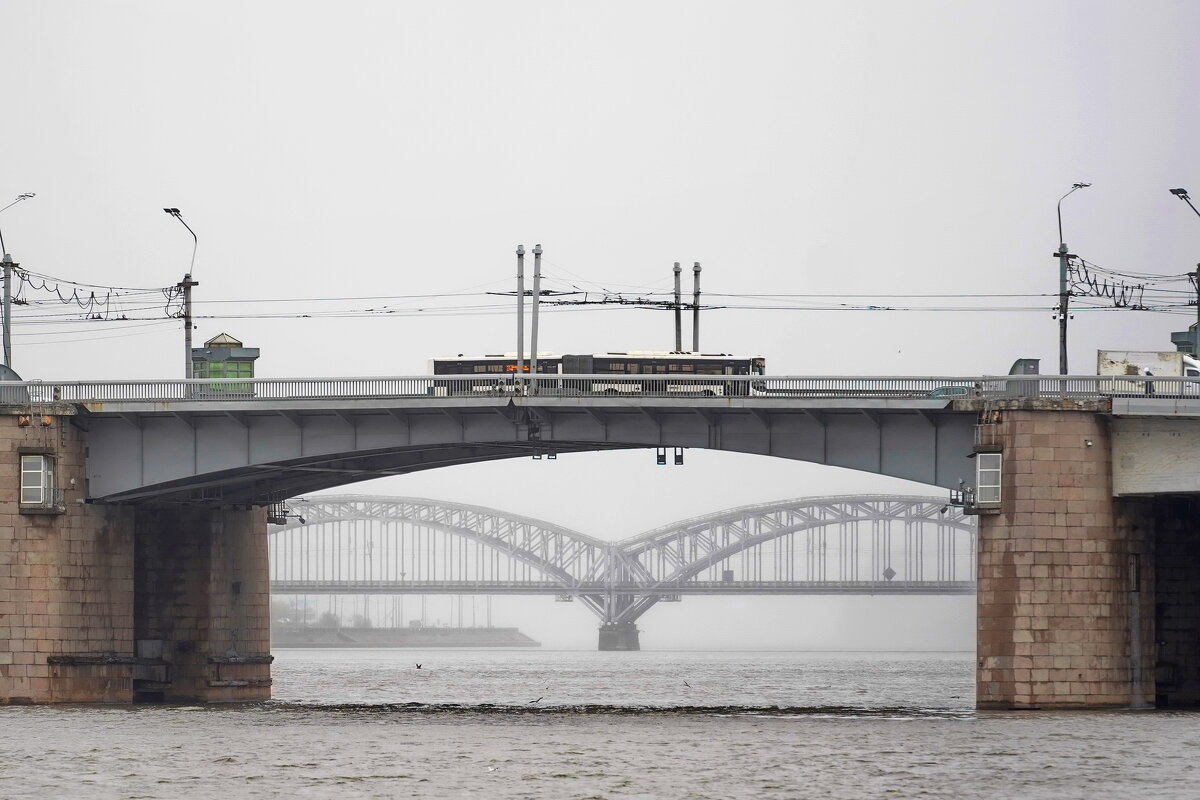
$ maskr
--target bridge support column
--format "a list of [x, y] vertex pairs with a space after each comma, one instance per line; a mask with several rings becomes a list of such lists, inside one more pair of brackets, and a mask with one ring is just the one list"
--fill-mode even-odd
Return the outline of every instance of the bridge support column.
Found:
[[1152, 665], [1155, 679], [1154, 700], [1157, 707], [1200, 706], [1200, 498], [1176, 496], [1124, 501], [1131, 504], [1141, 504], [1144, 518], [1152, 519], [1155, 543], [1153, 561], [1155, 573], [1153, 583], [1155, 660]]
[[599, 651], [640, 651], [639, 630], [635, 623], [629, 622], [627, 623], [610, 623], [602, 624], [599, 629]]
[[139, 661], [134, 678], [135, 699], [143, 701], [192, 702], [234, 702], [270, 699], [270, 603], [265, 509], [237, 510], [194, 508], [153, 508], [137, 510], [134, 627]]
[[1154, 697], [1153, 515], [1142, 502], [1124, 502], [1113, 499], [1109, 432], [1103, 417], [1091, 411], [1046, 410], [1016, 405], [1002, 410], [996, 440], [1002, 447], [1002, 513], [980, 516], [978, 559], [977, 705], [981, 708], [1137, 707], [1147, 705]]
[[51, 404], [32, 405], [27, 401], [12, 405], [0, 405], [0, 705], [67, 702], [130, 702], [133, 655], [133, 516], [128, 510], [84, 505], [84, 450], [79, 431], [71, 425], [74, 407]]

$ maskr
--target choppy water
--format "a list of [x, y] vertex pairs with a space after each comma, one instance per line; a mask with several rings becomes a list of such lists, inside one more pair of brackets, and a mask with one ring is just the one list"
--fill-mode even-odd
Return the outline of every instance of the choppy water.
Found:
[[861, 798], [886, 796], [955, 798], [1200, 797], [1200, 715], [1149, 712], [975, 713], [971, 654], [625, 653], [501, 651], [284, 651], [277, 652], [274, 702], [244, 707], [16, 707], [0, 710], [0, 798], [172, 798], [298, 797], [309, 798]]

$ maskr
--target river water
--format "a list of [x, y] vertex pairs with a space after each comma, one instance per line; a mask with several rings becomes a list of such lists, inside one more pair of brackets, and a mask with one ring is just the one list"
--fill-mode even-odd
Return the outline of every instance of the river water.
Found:
[[269, 798], [808, 798], [1200, 798], [1200, 715], [1176, 712], [974, 712], [971, 653], [554, 652], [524, 651], [401, 650], [276, 650], [274, 701], [249, 706], [21, 707], [0, 708], [0, 798]]

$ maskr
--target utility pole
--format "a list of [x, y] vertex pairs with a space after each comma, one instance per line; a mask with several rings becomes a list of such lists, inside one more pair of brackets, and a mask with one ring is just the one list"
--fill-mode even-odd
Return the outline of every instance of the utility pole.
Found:
[[1068, 264], [1071, 257], [1066, 244], [1062, 243], [1057, 253], [1059, 261], [1059, 372], [1063, 375], [1068, 375], [1067, 334], [1069, 293], [1068, 286]]
[[183, 301], [184, 345], [185, 353], [185, 378], [190, 379], [194, 378], [194, 371], [192, 355], [192, 298], [191, 289], [200, 284], [193, 280], [190, 273], [185, 275], [183, 279], [176, 287], [182, 289]]
[[1068, 247], [1064, 240], [1062, 225], [1061, 208], [1062, 201], [1068, 196], [1079, 189], [1090, 187], [1090, 183], [1079, 182], [1072, 185], [1072, 189], [1060, 198], [1057, 205], [1057, 212], [1060, 247], [1054, 255], [1059, 261], [1059, 370], [1062, 375], [1068, 375], [1067, 332], [1070, 293], [1068, 284], [1069, 270], [1069, 259], [1074, 257], [1069, 251]]
[[700, 279], [701, 267], [699, 262], [694, 262], [693, 272], [694, 274], [694, 293], [693, 316], [693, 343], [692, 350], [696, 353], [700, 352], [699, 338], [700, 322], [700, 298], [701, 294], [700, 285]]
[[192, 354], [192, 312], [191, 289], [200, 284], [192, 279], [195, 258], [198, 247], [198, 238], [195, 233], [183, 219], [179, 208], [163, 208], [164, 212], [180, 221], [193, 237], [194, 245], [190, 266], [182, 281], [176, 287], [182, 290], [183, 302], [183, 312], [185, 359], [185, 378], [190, 379], [194, 378]]
[[[1194, 280], [1197, 293], [1197, 321], [1192, 340], [1192, 355], [1200, 359], [1200, 264], [1197, 264], [1197, 271], [1189, 274]], [[1175, 188], [1168, 191], [1185, 202], [1199, 217], [1200, 211], [1192, 202], [1186, 189], [1182, 188]]]
[[[12, 365], [11, 346], [11, 321], [12, 301], [11, 284], [12, 272], [19, 264], [13, 262], [11, 256], [8, 252], [3, 240], [2, 232], [0, 232], [0, 258], [3, 270], [3, 314], [2, 337], [3, 360], [4, 366], [11, 369]], [[22, 201], [35, 197], [36, 193], [22, 193], [0, 210], [2, 212]]]
[[681, 295], [681, 274], [682, 270], [679, 262], [675, 262], [673, 267], [674, 277], [674, 327], [675, 325], [674, 353], [682, 352], [682, 318]]
[[536, 392], [536, 382], [538, 370], [538, 331], [540, 296], [541, 264], [542, 248], [540, 244], [536, 244], [533, 250], [534, 258], [533, 297], [531, 315], [530, 370], [529, 393], [532, 394]]
[[12, 303], [11, 282], [12, 270], [19, 265], [14, 263], [9, 253], [3, 253], [3, 361], [5, 366], [11, 370], [12, 365], [11, 344], [11, 317]]
[[1197, 318], [1192, 338], [1192, 356], [1200, 360], [1200, 264], [1197, 264], [1197, 270], [1189, 274], [1195, 284], [1196, 292]]
[[524, 262], [525, 250], [522, 244], [518, 246], [516, 252], [517, 260], [517, 353], [515, 386], [520, 386], [523, 378], [524, 366], [524, 322], [523, 318], [524, 296]]

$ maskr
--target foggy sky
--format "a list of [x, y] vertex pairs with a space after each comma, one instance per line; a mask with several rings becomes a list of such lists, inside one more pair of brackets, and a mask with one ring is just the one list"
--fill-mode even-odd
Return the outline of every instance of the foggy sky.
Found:
[[[1064, 202], [1064, 227], [1071, 250], [1101, 265], [1148, 273], [1186, 273], [1200, 258], [1200, 221], [1166, 189], [1200, 185], [1194, 82], [1200, 59], [1185, 39], [1200, 28], [1200, 7], [1188, 2], [708, 2], [2, 3], [4, 158], [0, 200], [27, 191], [39, 196], [0, 214], [7, 249], [26, 269], [73, 280], [121, 287], [165, 287], [179, 281], [191, 257], [191, 237], [160, 209], [177, 206], [199, 237], [196, 343], [225, 331], [262, 350], [257, 372], [265, 377], [422, 374], [430, 356], [514, 349], [513, 315], [436, 312], [437, 306], [496, 300], [395, 297], [512, 289], [514, 245], [543, 243], [548, 284], [556, 288], [666, 289], [672, 262], [703, 262], [705, 290], [715, 294], [873, 294], [843, 302], [884, 306], [1023, 305], [1030, 311], [707, 311], [701, 326], [703, 350], [764, 355], [774, 374], [971, 375], [1004, 373], [1017, 357], [1040, 357], [1046, 373], [1057, 366], [1057, 327], [1050, 317], [1057, 285], [1055, 201], [1077, 180], [1095, 184]], [[612, 539], [725, 506], [826, 493], [939, 490], [861, 473], [739, 455], [688, 451], [686, 467], [655, 467], [649, 452], [573, 455], [551, 462], [509, 461], [371, 482], [343, 490], [435, 497], [491, 505]], [[87, 322], [45, 318], [63, 307], [31, 304], [15, 314], [14, 367], [27, 379], [181, 377], [183, 345], [178, 321]], [[706, 629], [746, 630], [746, 619], [826, 619], [820, 638], [860, 644], [912, 619], [896, 602], [744, 599], [733, 608], [706, 601], [702, 630], [682, 636], [700, 600], [649, 612], [683, 644], [702, 642]], [[671, 347], [670, 314], [609, 308], [548, 313], [542, 319], [542, 348], [562, 353]], [[1071, 372], [1091, 373], [1097, 349], [1170, 349], [1169, 334], [1193, 321], [1188, 315], [1082, 310], [1071, 323]], [[914, 600], [946, 646], [971, 646], [970, 604]], [[430, 311], [359, 319], [262, 317], [382, 306]], [[903, 297], [914, 294], [1031, 296], [964, 299]], [[302, 298], [373, 298], [330, 305]]]

